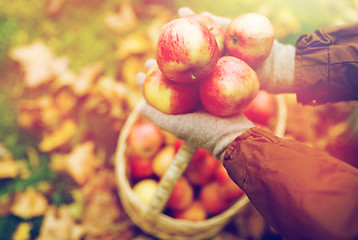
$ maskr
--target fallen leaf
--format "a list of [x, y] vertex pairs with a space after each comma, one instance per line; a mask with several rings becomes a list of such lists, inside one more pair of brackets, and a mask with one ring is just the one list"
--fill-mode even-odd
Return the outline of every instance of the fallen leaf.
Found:
[[118, 60], [122, 60], [132, 55], [137, 54], [144, 54], [152, 49], [153, 49], [153, 45], [148, 41], [148, 37], [145, 34], [141, 33], [133, 33], [120, 39], [116, 44], [116, 50], [115, 54]]
[[105, 17], [105, 22], [109, 28], [113, 31], [118, 34], [130, 31], [136, 27], [138, 23], [138, 20], [136, 15], [132, 6], [132, 4], [124, 2], [118, 6], [118, 10], [116, 12], [112, 12], [108, 13]]
[[46, 83], [52, 80], [59, 75], [68, 68], [68, 58], [64, 57], [59, 58], [54, 56], [54, 54], [50, 48], [46, 46], [43, 42], [38, 41], [26, 46], [22, 46], [11, 49], [10, 53], [10, 57], [14, 60], [19, 62], [24, 69], [25, 73], [25, 86], [30, 88], [34, 88]]
[[89, 141], [81, 144], [76, 145], [73, 150], [69, 154], [64, 156], [65, 168], [69, 175], [74, 179], [77, 184], [81, 185], [88, 181], [88, 180], [94, 173], [99, 164], [96, 158], [94, 151], [94, 143]]
[[46, 134], [44, 134], [43, 138], [39, 145], [40, 150], [44, 152], [49, 152], [61, 146], [62, 146], [70, 141], [77, 131], [78, 126], [77, 125], [72, 119], [66, 119], [68, 120], [64, 120], [58, 128], [50, 133]]
[[11, 213], [17, 216], [25, 219], [40, 216], [44, 214], [48, 206], [48, 203], [46, 198], [40, 193], [35, 191], [33, 188], [29, 187], [23, 192], [19, 192], [15, 194], [14, 201], [10, 209]]
[[27, 240], [31, 239], [30, 230], [31, 232], [32, 227], [33, 227], [31, 223], [27, 222], [23, 222], [19, 224], [18, 225], [14, 233], [12, 236], [12, 239], [15, 240]]
[[61, 205], [58, 210], [55, 206], [50, 206], [46, 212], [40, 229], [40, 234], [37, 240], [59, 239], [62, 240], [77, 240], [82, 239], [84, 234], [84, 230], [82, 226], [76, 223], [69, 211], [67, 205]]

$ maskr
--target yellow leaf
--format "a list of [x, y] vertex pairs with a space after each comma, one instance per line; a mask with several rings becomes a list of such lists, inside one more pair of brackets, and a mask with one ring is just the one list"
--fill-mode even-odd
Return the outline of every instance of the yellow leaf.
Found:
[[84, 184], [93, 174], [98, 164], [96, 161], [96, 157], [94, 153], [94, 142], [85, 142], [85, 143], [74, 146], [76, 147], [69, 154], [64, 156], [65, 168], [69, 175], [80, 185]]
[[48, 203], [46, 198], [41, 194], [37, 192], [32, 188], [27, 188], [25, 192], [17, 193], [16, 192], [13, 204], [10, 209], [12, 213], [13, 214], [20, 217], [25, 218], [30, 218], [43, 215], [46, 210], [48, 206]]
[[39, 145], [40, 150], [46, 152], [52, 151], [56, 148], [61, 146], [69, 142], [76, 132], [77, 130], [77, 125], [72, 119], [68, 119], [63, 122], [58, 129], [57, 129], [53, 132], [47, 135], [45, 135]]
[[31, 239], [31, 237], [30, 232], [32, 228], [32, 224], [27, 222], [23, 222], [18, 225], [12, 237], [13, 240], [26, 240]]
[[59, 239], [66, 239], [76, 240], [82, 239], [82, 237], [85, 232], [84, 228], [80, 225], [75, 222], [68, 209], [68, 206], [63, 205], [58, 208], [51, 206], [49, 208], [46, 212], [41, 226], [40, 233], [38, 240]]
[[123, 3], [119, 5], [118, 10], [117, 12], [111, 12], [107, 14], [105, 18], [105, 22], [110, 29], [116, 33], [123, 33], [129, 31], [133, 29], [137, 26], [138, 22], [138, 20], [133, 8], [131, 4], [129, 3]]
[[116, 57], [120, 60], [122, 60], [131, 55], [136, 54], [142, 54], [147, 52], [151, 50], [153, 47], [150, 43], [145, 35], [139, 33], [135, 33], [128, 36], [124, 37], [120, 40], [117, 43]]

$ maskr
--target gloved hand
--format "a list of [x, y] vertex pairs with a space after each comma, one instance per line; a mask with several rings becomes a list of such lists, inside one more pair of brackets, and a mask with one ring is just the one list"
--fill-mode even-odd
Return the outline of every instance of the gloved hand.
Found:
[[[236, 137], [240, 135], [248, 129], [255, 125], [242, 114], [227, 118], [223, 118], [212, 115], [202, 110], [191, 113], [176, 115], [170, 115], [163, 113], [144, 102], [140, 112], [160, 128], [171, 133], [178, 138], [194, 146], [206, 149], [212, 153], [219, 160], [223, 160], [225, 151], [228, 146]], [[140, 87], [142, 86], [146, 75], [143, 73], [138, 73], [136, 79]], [[148, 59], [145, 65], [149, 69], [156, 64], [155, 59]]]
[[[295, 52], [295, 47], [291, 45], [286, 45], [282, 44], [275, 40], [270, 54], [266, 60], [259, 66], [254, 69], [256, 72], [260, 82], [261, 88], [266, 91], [272, 93], [294, 93], [294, 74]], [[208, 12], [204, 12], [200, 14], [211, 17], [220, 25], [225, 29], [231, 21], [231, 19], [214, 15]], [[184, 17], [189, 15], [196, 14], [189, 8], [185, 7], [179, 9], [178, 13], [180, 17]]]

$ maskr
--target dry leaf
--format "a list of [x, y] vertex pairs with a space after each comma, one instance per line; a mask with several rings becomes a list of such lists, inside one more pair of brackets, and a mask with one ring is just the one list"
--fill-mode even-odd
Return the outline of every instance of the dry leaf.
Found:
[[88, 181], [89, 178], [94, 174], [95, 170], [98, 166], [98, 162], [94, 152], [94, 147], [95, 147], [93, 142], [87, 142], [80, 144], [76, 145], [73, 150], [69, 154], [65, 156], [63, 160], [65, 163], [65, 168], [69, 175], [74, 179], [77, 184], [81, 185]]
[[29, 187], [24, 192], [20, 192], [15, 194], [14, 201], [10, 209], [11, 213], [15, 215], [22, 218], [30, 218], [43, 215], [48, 207], [48, 203], [46, 198], [41, 194], [35, 191], [33, 188]]
[[117, 48], [115, 53], [118, 60], [122, 60], [132, 55], [137, 54], [143, 54], [153, 49], [153, 46], [149, 40], [148, 42], [147, 36], [141, 33], [134, 33], [129, 35], [118, 40], [117, 44]]
[[18, 176], [19, 170], [19, 169], [15, 162], [11, 160], [8, 160], [4, 161], [0, 161], [0, 179], [9, 178], [14, 178]]
[[60, 58], [55, 57], [51, 49], [42, 42], [38, 41], [26, 46], [16, 47], [10, 51], [10, 57], [14, 60], [19, 62], [24, 69], [25, 73], [25, 85], [30, 88], [34, 88], [39, 86], [52, 80], [63, 72], [68, 68], [68, 59], [64, 57]]
[[108, 13], [105, 18], [105, 22], [109, 28], [113, 31], [118, 34], [123, 33], [129, 31], [133, 29], [137, 26], [138, 22], [138, 20], [131, 4], [126, 2], [121, 4], [118, 7], [118, 11], [114, 12]]
[[66, 119], [68, 120], [64, 120], [58, 128], [52, 132], [44, 135], [42, 140], [39, 145], [40, 150], [44, 152], [49, 152], [61, 146], [62, 146], [70, 141], [77, 131], [78, 128], [76, 123], [71, 119]]
[[116, 187], [114, 173], [112, 170], [103, 168], [96, 174], [90, 180], [82, 189], [85, 199], [84, 214], [82, 220], [83, 225], [91, 235], [100, 235], [104, 233], [109, 233], [122, 232], [128, 229], [133, 224], [129, 223], [121, 226], [124, 228], [118, 228], [122, 223], [127, 221], [126, 215], [123, 214], [123, 210], [120, 206], [118, 195], [116, 191]]
[[13, 235], [12, 234], [12, 239], [15, 240], [27, 240], [31, 239], [31, 237], [30, 232], [32, 228], [32, 224], [27, 222], [23, 222], [19, 224], [18, 225]]
[[77, 240], [81, 239], [84, 234], [83, 228], [78, 224], [74, 220], [69, 211], [67, 206], [63, 205], [58, 209], [53, 206], [49, 207], [48, 211], [46, 211], [41, 227], [40, 231], [40, 235], [37, 240], [46, 240], [50, 239], [67, 240]]
[[80, 73], [74, 80], [71, 85], [71, 87], [76, 95], [78, 96], [82, 96], [88, 93], [93, 86], [95, 79], [104, 71], [104, 67], [103, 63], [99, 62], [98, 62], [91, 64], [83, 68]]

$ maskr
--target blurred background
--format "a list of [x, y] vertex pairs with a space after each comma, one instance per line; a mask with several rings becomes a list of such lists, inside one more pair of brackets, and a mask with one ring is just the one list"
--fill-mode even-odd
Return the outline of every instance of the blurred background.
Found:
[[[301, 33], [311, 33], [317, 28], [329, 25], [347, 24], [358, 21], [358, 0], [235, 0], [207, 1], [155, 0], [1, 0], [0, 5], [0, 239], [151, 239], [132, 223], [121, 206], [116, 187], [113, 162], [118, 137], [128, 115], [141, 97], [134, 78], [138, 72], [145, 71], [144, 63], [147, 58], [154, 57], [155, 44], [163, 24], [178, 17], [177, 10], [181, 7], [190, 7], [196, 12], [208, 11], [214, 14], [231, 18], [241, 13], [252, 11], [264, 14], [272, 21], [277, 40], [293, 45]], [[286, 95], [288, 114], [286, 136], [327, 151], [352, 165], [357, 145], [358, 111], [354, 102], [331, 104], [317, 107], [303, 106], [296, 103], [295, 96]], [[240, 216], [214, 239], [280, 239], [279, 235], [265, 228], [259, 215], [247, 211], [245, 216]], [[248, 219], [245, 230], [241, 226], [244, 219]]]

